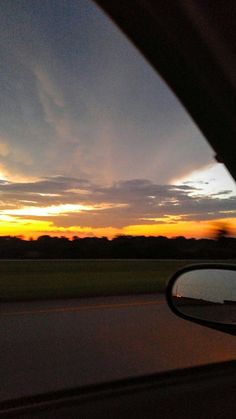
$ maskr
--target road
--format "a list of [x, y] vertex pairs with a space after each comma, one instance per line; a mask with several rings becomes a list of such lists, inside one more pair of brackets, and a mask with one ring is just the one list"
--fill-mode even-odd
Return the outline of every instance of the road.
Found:
[[219, 361], [236, 359], [236, 337], [217, 332], [191, 323], [178, 318], [170, 312], [162, 295], [95, 298], [48, 302], [24, 303], [3, 303], [0, 308], [0, 340], [1, 344], [0, 363], [1, 379], [0, 400], [18, 397], [43, 392], [133, 376], [204, 364]]

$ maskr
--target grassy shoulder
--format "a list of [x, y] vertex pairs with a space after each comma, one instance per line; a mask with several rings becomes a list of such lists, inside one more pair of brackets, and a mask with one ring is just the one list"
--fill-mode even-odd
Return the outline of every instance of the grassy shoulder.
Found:
[[0, 262], [0, 301], [35, 299], [66, 298], [131, 294], [164, 292], [166, 282], [175, 271], [180, 268], [198, 262], [189, 260], [37, 260], [21, 260], [19, 261], [5, 260]]

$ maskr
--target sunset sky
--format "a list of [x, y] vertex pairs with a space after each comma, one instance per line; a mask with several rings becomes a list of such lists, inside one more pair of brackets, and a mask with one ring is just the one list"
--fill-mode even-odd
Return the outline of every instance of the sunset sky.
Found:
[[23, 235], [27, 238], [47, 234], [61, 236], [106, 236], [110, 238], [118, 234], [202, 237], [210, 236], [217, 227], [224, 224], [231, 228], [231, 233], [236, 236], [236, 188], [234, 182], [223, 166], [215, 162], [214, 153], [173, 94], [140, 54], [98, 8], [90, 0], [45, 0], [24, 1], [2, 0], [0, 4], [0, 46], [1, 66], [0, 87], [1, 91], [0, 112], [0, 235]]

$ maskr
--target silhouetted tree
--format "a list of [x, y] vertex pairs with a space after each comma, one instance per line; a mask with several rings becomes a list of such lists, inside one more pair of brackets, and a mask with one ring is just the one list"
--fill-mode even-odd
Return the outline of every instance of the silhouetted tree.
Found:
[[75, 235], [71, 241], [66, 237], [52, 237], [48, 235], [41, 236], [37, 239], [24, 240], [24, 238], [8, 236], [0, 236], [0, 258], [22, 258], [63, 259], [72, 258], [77, 259], [88, 258], [93, 258], [102, 259], [106, 258], [169, 259], [236, 259], [236, 238], [227, 237], [225, 229], [219, 231], [217, 240], [203, 239], [187, 239], [182, 236], [170, 239], [162, 236], [157, 237], [135, 236], [118, 236], [111, 240], [106, 237], [99, 238], [93, 237], [80, 238]]

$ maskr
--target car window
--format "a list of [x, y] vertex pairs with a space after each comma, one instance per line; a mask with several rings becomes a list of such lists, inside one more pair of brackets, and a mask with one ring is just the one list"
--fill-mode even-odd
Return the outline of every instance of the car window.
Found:
[[[223, 166], [214, 161], [214, 153], [173, 94], [139, 53], [107, 17], [91, 1], [49, 2], [42, 7], [38, 2], [1, 2], [1, 32], [2, 80], [0, 166], [1, 171], [0, 248], [0, 259], [105, 259], [109, 258], [162, 259], [215, 259], [214, 243], [196, 243], [196, 239], [215, 239], [219, 234], [235, 236], [235, 185]], [[72, 263], [61, 264], [45, 262], [32, 263], [28, 261], [19, 266], [18, 262], [2, 264], [4, 282], [1, 286], [2, 296], [12, 298], [42, 297], [97, 293], [96, 285], [91, 291], [88, 283], [77, 287], [75, 271], [80, 270], [85, 281], [89, 263]], [[129, 265], [120, 263], [105, 266], [105, 271], [110, 273], [115, 267], [114, 280], [102, 286], [102, 292], [115, 293], [145, 290], [146, 284], [129, 285]], [[46, 285], [37, 280], [37, 287], [26, 290], [25, 278], [17, 287], [11, 284], [18, 269], [22, 278], [31, 271], [35, 277], [35, 269], [42, 279], [47, 271], [53, 276], [59, 270], [66, 277], [69, 269], [71, 278], [58, 291], [56, 282], [42, 292]], [[156, 265], [145, 265], [139, 270], [142, 282], [143, 270], [149, 269], [148, 278], [155, 277]], [[127, 277], [127, 285], [113, 285], [122, 270]], [[105, 277], [102, 264], [93, 264], [93, 269]], [[217, 258], [232, 257], [232, 249], [225, 255], [217, 248]], [[194, 240], [175, 239], [179, 236]], [[156, 241], [146, 236], [160, 237]], [[156, 285], [150, 284], [150, 290], [154, 290]], [[95, 274], [89, 271], [89, 277]]]
[[[0, 4], [1, 101], [0, 107], [0, 291], [2, 322], [6, 322], [4, 352], [9, 353], [19, 346], [19, 358], [25, 353], [20, 334], [33, 329], [39, 333], [31, 340], [34, 350], [47, 340], [47, 329], [62, 351], [53, 365], [53, 349], [48, 349], [47, 373], [61, 384], [62, 378], [57, 376], [59, 363], [69, 365], [71, 378], [77, 349], [70, 347], [65, 351], [64, 343], [75, 337], [75, 318], [69, 326], [68, 313], [73, 317], [80, 309], [85, 317], [91, 315], [86, 308], [97, 309], [97, 300], [87, 300], [91, 297], [113, 296], [107, 305], [117, 304], [125, 309], [120, 313], [111, 314], [127, 328], [125, 333], [131, 340], [127, 348], [116, 334], [116, 348], [122, 354], [130, 350], [131, 361], [116, 369], [115, 357], [108, 360], [110, 329], [109, 317], [99, 311], [101, 324], [99, 340], [109, 342], [101, 350], [101, 358], [108, 363], [108, 370], [116, 370], [116, 378], [123, 377], [123, 371], [132, 376], [145, 350], [144, 339], [149, 340], [148, 358], [153, 347], [150, 336], [143, 335], [141, 344], [136, 338], [142, 315], [137, 322], [131, 313], [132, 324], [126, 325], [128, 296], [133, 297], [132, 308], [138, 305], [135, 295], [139, 296], [142, 308], [163, 302], [163, 293], [166, 281], [175, 270], [194, 261], [224, 260], [235, 261], [236, 225], [236, 186], [222, 164], [216, 163], [213, 151], [176, 97], [130, 42], [95, 4], [87, 0], [33, 2], [4, 0]], [[90, 368], [93, 374], [82, 368], [79, 374], [83, 384], [109, 379], [106, 371], [97, 370], [92, 362]], [[11, 386], [14, 396], [18, 395], [19, 385], [30, 370], [36, 374], [37, 356], [24, 360], [23, 376], [18, 375]], [[226, 350], [217, 349], [210, 360], [233, 356], [230, 338]], [[155, 368], [160, 370], [183, 367], [183, 360], [170, 365], [162, 360]], [[47, 324], [48, 314], [62, 313], [56, 327]], [[17, 367], [10, 357], [4, 364], [5, 372]], [[88, 341], [95, 332], [90, 327], [83, 325]], [[163, 353], [168, 350], [169, 336], [163, 342]], [[87, 365], [86, 352], [80, 359], [81, 365]], [[205, 362], [195, 354], [192, 363]], [[13, 334], [18, 341], [8, 349]], [[63, 383], [72, 385], [78, 383], [74, 378]], [[150, 317], [149, 327], [154, 330], [155, 321]], [[30, 322], [32, 313], [36, 313], [33, 327]], [[31, 388], [32, 393], [37, 390], [35, 382]], [[99, 300], [99, 307], [104, 306], [104, 300]], [[152, 372], [151, 364], [144, 372]], [[28, 391], [21, 387], [23, 396]], [[80, 297], [86, 298], [78, 303]]]

